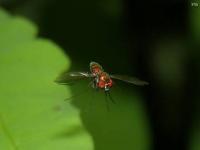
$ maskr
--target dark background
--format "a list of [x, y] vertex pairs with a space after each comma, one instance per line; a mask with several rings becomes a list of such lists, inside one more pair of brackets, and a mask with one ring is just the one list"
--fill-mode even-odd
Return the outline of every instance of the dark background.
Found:
[[150, 123], [153, 134], [153, 150], [167, 150], [171, 149], [178, 150], [184, 150], [189, 149], [192, 131], [199, 132], [198, 128], [192, 128], [199, 126], [199, 104], [200, 77], [199, 48], [200, 26], [198, 26], [200, 21], [196, 15], [198, 14], [200, 7], [191, 6], [191, 1], [172, 0], [168, 1], [146, 1], [112, 0], [108, 1], [104, 0], [88, 0], [84, 1], [80, 0], [43, 0], [39, 1], [23, 0], [12, 0], [8, 1], [4, 0], [0, 3], [6, 9], [15, 14], [21, 14], [33, 20], [40, 28], [40, 36], [49, 38], [58, 43], [66, 52], [77, 65], [72, 64], [72, 69], [80, 69], [87, 68], [90, 61], [94, 61], [98, 62], [104, 66], [106, 70], [117, 73], [129, 74], [137, 76], [150, 82], [150, 86], [141, 91], [145, 97], [146, 108], [150, 119]]

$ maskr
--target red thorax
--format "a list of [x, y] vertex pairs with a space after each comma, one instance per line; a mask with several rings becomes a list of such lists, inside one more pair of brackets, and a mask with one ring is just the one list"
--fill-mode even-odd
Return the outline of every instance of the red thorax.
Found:
[[98, 86], [99, 88], [103, 88], [108, 87], [108, 88], [112, 87], [113, 83], [112, 80], [107, 73], [103, 72], [102, 71], [99, 75], [99, 79]]

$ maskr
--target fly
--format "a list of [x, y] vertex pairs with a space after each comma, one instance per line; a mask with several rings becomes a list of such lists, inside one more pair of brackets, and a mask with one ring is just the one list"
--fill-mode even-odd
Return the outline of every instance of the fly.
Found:
[[62, 75], [58, 77], [55, 82], [58, 82], [56, 83], [67, 85], [74, 82], [75, 81], [87, 79], [91, 79], [91, 84], [92, 88], [97, 89], [99, 89], [105, 91], [107, 97], [107, 94], [110, 98], [112, 102], [114, 102], [112, 98], [111, 97], [109, 92], [113, 85], [113, 79], [116, 80], [121, 80], [121, 81], [140, 86], [148, 85], [149, 83], [145, 81], [141, 80], [137, 78], [125, 75], [111, 74], [107, 74], [109, 73], [105, 72], [101, 65], [96, 62], [90, 62], [90, 72], [72, 72], [60, 74]]

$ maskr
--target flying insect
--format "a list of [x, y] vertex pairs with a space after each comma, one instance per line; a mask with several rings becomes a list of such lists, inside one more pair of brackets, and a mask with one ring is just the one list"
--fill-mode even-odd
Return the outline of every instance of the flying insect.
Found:
[[141, 80], [137, 78], [125, 75], [109, 74], [106, 72], [105, 72], [103, 68], [99, 63], [95, 62], [90, 62], [90, 72], [69, 72], [61, 74], [55, 81], [57, 83], [66, 85], [78, 80], [82, 80], [90, 78], [91, 80], [91, 84], [92, 88], [104, 90], [106, 94], [108, 92], [109, 92], [111, 88], [113, 85], [113, 79], [120, 80], [124, 82], [125, 82], [139, 86], [141, 86], [148, 85], [149, 83], [145, 81]]

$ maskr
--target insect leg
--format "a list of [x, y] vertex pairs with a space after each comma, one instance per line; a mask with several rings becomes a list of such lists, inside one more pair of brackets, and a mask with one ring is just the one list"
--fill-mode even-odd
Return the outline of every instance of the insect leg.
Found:
[[94, 79], [93, 79], [89, 82], [88, 86], [94, 88], [95, 88], [94, 83]]
[[106, 91], [105, 93], [105, 97], [107, 110], [109, 111], [110, 110], [109, 107], [109, 102], [107, 98], [108, 98], [108, 95]]
[[[92, 91], [91, 99], [90, 97], [89, 100], [89, 109], [92, 109], [94, 96], [94, 92]], [[95, 91], [96, 90], [95, 83], [95, 79], [93, 78], [88, 85], [90, 87], [92, 87], [91, 90], [93, 90], [94, 87]]]
[[116, 103], [112, 97], [109, 91], [106, 91], [108, 96], [109, 96], [109, 98], [112, 102], [112, 103], [116, 104]]
[[91, 85], [92, 83], [93, 85], [93, 81], [92, 81], [90, 82], [89, 83], [87, 89], [86, 88], [83, 92], [82, 90], [82, 93], [74, 95], [71, 96], [71, 97], [64, 99], [64, 101], [71, 100], [71, 99], [82, 95], [87, 93], [88, 92]]

